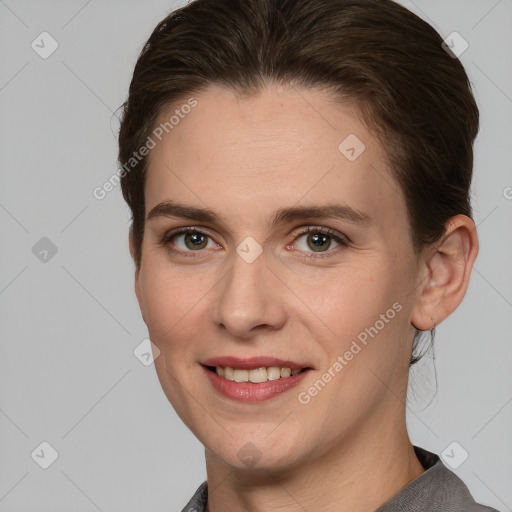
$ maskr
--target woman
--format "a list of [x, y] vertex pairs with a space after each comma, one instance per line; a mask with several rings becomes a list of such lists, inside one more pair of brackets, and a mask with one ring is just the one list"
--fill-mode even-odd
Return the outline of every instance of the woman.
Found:
[[129, 246], [136, 265], [134, 288], [156, 352], [155, 367], [164, 392], [182, 420], [205, 446], [207, 478], [183, 510], [197, 510], [476, 511], [495, 510], [476, 503], [463, 482], [433, 453], [411, 444], [406, 428], [405, 405], [409, 367], [418, 360], [417, 343], [422, 331], [432, 330], [458, 307], [465, 294], [479, 246], [469, 198], [473, 159], [472, 145], [478, 130], [478, 111], [464, 69], [433, 27], [391, 0], [196, 0], [170, 14], [155, 29], [139, 57], [125, 104], [119, 139], [122, 190], [133, 215]]

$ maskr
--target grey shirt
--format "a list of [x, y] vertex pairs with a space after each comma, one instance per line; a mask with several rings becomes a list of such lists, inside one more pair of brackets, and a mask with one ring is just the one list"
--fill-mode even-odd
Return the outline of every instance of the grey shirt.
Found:
[[[496, 509], [476, 503], [463, 481], [443, 464], [439, 456], [420, 447], [414, 446], [415, 453], [426, 471], [412, 481], [397, 494], [378, 508], [376, 512], [498, 512]], [[208, 495], [207, 481], [201, 484], [187, 505], [183, 508], [182, 512], [205, 512]]]

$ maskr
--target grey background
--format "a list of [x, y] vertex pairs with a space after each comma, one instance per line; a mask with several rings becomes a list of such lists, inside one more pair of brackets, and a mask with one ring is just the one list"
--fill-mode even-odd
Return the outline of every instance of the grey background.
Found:
[[[28, 1], [0, 0], [0, 134], [1, 140], [0, 223], [1, 231], [0, 300], [1, 321], [0, 398], [0, 512], [42, 511], [179, 511], [205, 477], [203, 447], [180, 421], [162, 392], [153, 366], [144, 366], [132, 351], [148, 336], [133, 292], [133, 268], [127, 245], [129, 214], [118, 187], [99, 202], [91, 193], [116, 171], [117, 118], [113, 114], [125, 99], [138, 52], [158, 21], [179, 4], [168, 1]], [[458, 310], [437, 329], [435, 354], [439, 389], [436, 394], [432, 359], [427, 357], [413, 373], [408, 401], [408, 424], [412, 442], [439, 454], [455, 440], [470, 456], [454, 471], [465, 481], [475, 498], [502, 511], [512, 511], [511, 469], [512, 443], [512, 273], [510, 268], [512, 203], [511, 140], [512, 100], [512, 0], [447, 1], [417, 0], [402, 3], [431, 23], [444, 37], [457, 30], [470, 45], [461, 57], [473, 83], [482, 118], [476, 151], [473, 203], [481, 247], [467, 296]], [[48, 59], [42, 59], [30, 45], [42, 31], [48, 31], [60, 46]], [[42, 469], [30, 455], [45, 440], [59, 453], [49, 469]], [[44, 263], [32, 252], [35, 245], [45, 236], [58, 248]]]

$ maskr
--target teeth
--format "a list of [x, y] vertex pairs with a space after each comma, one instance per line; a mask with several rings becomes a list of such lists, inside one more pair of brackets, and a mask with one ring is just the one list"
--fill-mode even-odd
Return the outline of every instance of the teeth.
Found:
[[280, 372], [281, 372], [280, 368], [276, 367], [269, 367], [267, 370], [267, 379], [270, 380], [276, 380], [280, 378], [281, 374]]
[[247, 370], [240, 370], [236, 369], [235, 371], [234, 369], [234, 381], [237, 382], [247, 382], [249, 379], [249, 371]]
[[268, 380], [276, 380], [280, 378], [285, 378], [300, 373], [302, 369], [294, 369], [293, 371], [289, 368], [269, 367], [267, 368], [263, 367], [249, 370], [241, 369], [236, 369], [229, 367], [224, 367], [216, 366], [216, 373], [220, 376], [225, 378], [228, 380], [238, 382], [245, 382], [260, 383], [265, 382]]
[[257, 383], [265, 382], [267, 379], [267, 372], [266, 368], [260, 368], [256, 369], [252, 369], [248, 372], [249, 380], [250, 382]]

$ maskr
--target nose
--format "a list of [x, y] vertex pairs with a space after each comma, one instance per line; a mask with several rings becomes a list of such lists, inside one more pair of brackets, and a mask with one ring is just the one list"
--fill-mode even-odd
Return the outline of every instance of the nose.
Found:
[[216, 295], [213, 302], [213, 320], [215, 324], [226, 330], [234, 337], [247, 339], [258, 333], [280, 329], [286, 322], [286, 288], [272, 269], [268, 266], [266, 253], [264, 252], [250, 264], [237, 253], [233, 253], [230, 263], [231, 267], [225, 276], [214, 289]]

